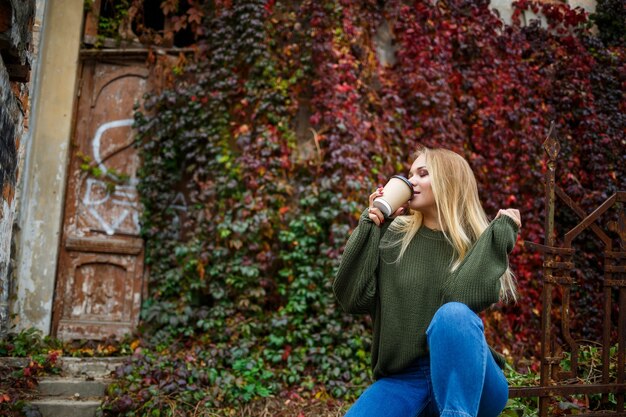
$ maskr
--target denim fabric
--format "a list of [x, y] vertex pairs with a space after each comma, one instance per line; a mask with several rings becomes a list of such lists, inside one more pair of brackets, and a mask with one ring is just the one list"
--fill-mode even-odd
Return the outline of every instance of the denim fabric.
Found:
[[349, 410], [344, 417], [373, 417], [377, 416], [394, 417], [496, 417], [501, 413], [508, 399], [508, 384], [504, 375], [492, 356], [484, 337], [484, 329], [481, 319], [465, 305], [461, 303], [452, 302], [441, 306], [434, 316], [426, 332], [428, 340], [430, 357], [421, 358], [402, 373], [379, 379], [364, 392]]

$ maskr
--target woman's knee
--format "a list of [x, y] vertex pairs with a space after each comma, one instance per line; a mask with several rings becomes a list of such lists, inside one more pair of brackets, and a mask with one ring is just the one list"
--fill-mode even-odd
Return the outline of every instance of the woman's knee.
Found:
[[434, 328], [443, 327], [449, 330], [463, 330], [468, 327], [473, 327], [478, 329], [482, 332], [484, 329], [482, 321], [467, 305], [459, 302], [448, 302], [440, 307], [434, 315], [427, 331], [428, 335], [432, 332]]

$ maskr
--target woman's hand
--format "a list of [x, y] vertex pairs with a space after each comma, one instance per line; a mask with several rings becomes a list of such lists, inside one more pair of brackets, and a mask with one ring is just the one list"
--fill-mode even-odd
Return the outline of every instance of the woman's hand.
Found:
[[500, 209], [495, 217], [496, 219], [502, 215], [504, 215], [508, 216], [513, 219], [519, 228], [521, 228], [522, 224], [521, 223], [521, 219], [519, 210], [510, 208], [508, 209]]
[[[385, 217], [383, 213], [377, 208], [373, 204], [374, 199], [383, 196], [383, 187], [379, 187], [376, 191], [369, 196], [369, 218], [378, 226], [384, 223]], [[405, 210], [405, 207], [401, 207], [395, 211], [391, 217], [392, 219], [397, 216], [403, 214]]]

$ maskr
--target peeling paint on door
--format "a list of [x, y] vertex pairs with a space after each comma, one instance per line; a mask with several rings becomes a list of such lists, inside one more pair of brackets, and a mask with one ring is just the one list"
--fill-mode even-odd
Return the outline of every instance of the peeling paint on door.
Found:
[[138, 321], [141, 298], [143, 271], [143, 241], [140, 236], [140, 204], [136, 187], [139, 159], [134, 146], [133, 118], [134, 107], [146, 91], [148, 72], [143, 62], [106, 62], [95, 59], [84, 62], [80, 82], [80, 95], [76, 112], [76, 124], [65, 203], [65, 211], [53, 316], [53, 332], [62, 339], [101, 339], [112, 335], [120, 337], [134, 329]]

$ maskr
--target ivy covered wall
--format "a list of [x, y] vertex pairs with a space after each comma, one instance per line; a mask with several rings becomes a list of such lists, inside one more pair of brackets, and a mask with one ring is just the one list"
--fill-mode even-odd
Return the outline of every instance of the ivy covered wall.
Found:
[[[616, 190], [626, 188], [626, 78], [624, 26], [600, 23], [603, 18], [596, 17], [600, 35], [594, 35], [586, 14], [563, 5], [516, 1], [512, 26], [505, 26], [489, 8], [489, 1], [331, 1], [227, 0], [191, 4], [184, 18], [199, 40], [197, 57], [178, 65], [172, 87], [147, 97], [144, 112], [137, 112], [138, 143], [144, 159], [140, 188], [145, 209], [143, 227], [151, 276], [143, 312], [145, 336], [144, 349], [121, 374], [106, 406], [113, 412], [128, 412], [139, 404], [166, 408], [165, 400], [150, 390], [151, 385], [167, 380], [168, 394], [185, 403], [232, 404], [287, 389], [321, 390], [335, 397], [354, 396], [369, 383], [368, 352], [370, 345], [369, 319], [342, 314], [329, 289], [343, 247], [373, 189], [392, 174], [406, 172], [418, 144], [450, 148], [465, 156], [476, 173], [484, 206], [492, 217], [500, 207], [519, 207], [524, 223], [521, 239], [511, 258], [519, 283], [521, 300], [515, 306], [497, 306], [485, 316], [490, 341], [512, 359], [531, 359], [537, 354], [541, 257], [522, 247], [521, 240], [543, 242], [543, 175], [545, 168], [542, 146], [551, 121], [555, 121], [564, 156], [558, 168], [560, 185], [589, 212]], [[573, 305], [579, 318], [572, 323], [578, 337], [594, 340], [599, 334], [599, 281], [594, 270], [600, 260], [586, 255], [575, 261], [582, 267]], [[615, 2], [599, 2], [599, 16], [624, 19], [624, 12]], [[548, 26], [518, 24], [525, 9], [544, 16]], [[558, 212], [558, 228], [573, 225], [574, 214]], [[580, 245], [592, 254], [599, 246], [589, 235]], [[188, 203], [184, 212], [178, 203], [182, 198]]]

